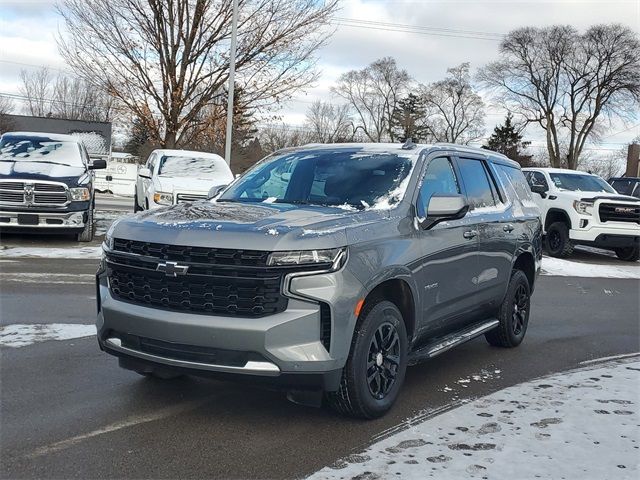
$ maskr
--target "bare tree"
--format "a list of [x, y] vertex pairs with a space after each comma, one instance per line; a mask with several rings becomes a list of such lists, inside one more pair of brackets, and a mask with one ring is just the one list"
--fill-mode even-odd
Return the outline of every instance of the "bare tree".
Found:
[[530, 123], [539, 125], [546, 133], [546, 140], [550, 164], [555, 167], [565, 166], [573, 169], [577, 167], [586, 142], [605, 128], [612, 117], [629, 117], [637, 113], [640, 97], [640, 42], [636, 33], [628, 27], [614, 24], [593, 26], [582, 35], [570, 26], [556, 26], [544, 28], [523, 28], [511, 32], [500, 45], [501, 59], [486, 66], [479, 74], [479, 78], [496, 96], [496, 100]]
[[355, 113], [356, 119], [356, 130], [362, 130], [369, 140], [375, 142], [380, 142], [386, 139], [395, 141], [396, 135], [392, 125], [392, 118], [397, 108], [399, 100], [405, 95], [411, 79], [406, 70], [399, 69], [395, 60], [389, 56], [374, 62], [362, 70], [354, 70], [341, 75], [336, 86], [332, 88], [332, 92], [344, 99]]
[[48, 68], [44, 68], [30, 72], [23, 69], [20, 73], [20, 77], [22, 84], [19, 90], [21, 95], [25, 98], [26, 106], [26, 110], [30, 115], [43, 117], [48, 116], [51, 112], [51, 97], [53, 76]]
[[311, 141], [311, 135], [309, 131], [303, 128], [296, 128], [283, 123], [281, 124], [272, 124], [261, 127], [258, 133], [258, 138], [263, 150], [265, 154], [269, 154], [281, 149], [285, 148], [298, 146], [306, 144]]
[[13, 112], [14, 106], [13, 101], [9, 98], [4, 96], [0, 96], [0, 134], [9, 131], [11, 131], [14, 127], [12, 120], [7, 116]]
[[480, 139], [484, 132], [484, 104], [480, 95], [476, 92], [471, 84], [469, 63], [464, 63], [458, 66], [447, 70], [448, 76], [444, 79], [421, 88], [421, 97], [426, 112], [424, 123], [426, 129], [437, 142], [444, 142], [466, 144]]
[[351, 140], [353, 135], [353, 123], [350, 114], [348, 104], [336, 105], [326, 102], [316, 101], [308, 109], [306, 115], [306, 124], [312, 133], [313, 141], [321, 143], [330, 143], [343, 142]]
[[[76, 73], [91, 82], [101, 84], [106, 91], [118, 98], [136, 116], [145, 116], [144, 109], [153, 112], [155, 134], [164, 147], [170, 148], [183, 143], [186, 135], [192, 135], [202, 110], [218, 96], [224, 96], [229, 73], [229, 45], [232, 11], [232, 0], [63, 0], [60, 10], [67, 27], [67, 36], [58, 40], [61, 54]], [[327, 38], [328, 32], [323, 28], [336, 8], [337, 0], [239, 0], [238, 46], [236, 60], [236, 82], [244, 90], [247, 106], [275, 105], [312, 81], [317, 77], [314, 54]]]

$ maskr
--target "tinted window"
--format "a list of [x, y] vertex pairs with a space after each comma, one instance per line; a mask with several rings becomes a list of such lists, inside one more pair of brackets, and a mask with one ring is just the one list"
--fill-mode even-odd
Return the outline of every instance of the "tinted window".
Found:
[[618, 193], [626, 195], [636, 195], [639, 193], [637, 188], [640, 183], [638, 180], [632, 179], [617, 179], [611, 181], [611, 184]]
[[359, 208], [370, 206], [384, 207], [396, 203], [403, 198], [412, 165], [413, 155], [402, 156], [377, 150], [367, 151], [361, 148], [355, 149], [330, 149], [303, 150], [278, 154], [268, 158], [257, 165], [236, 182], [220, 197], [217, 201], [260, 202], [273, 202], [330, 205], [347, 205]]
[[422, 217], [426, 216], [426, 208], [431, 197], [436, 193], [449, 194], [459, 194], [460, 190], [456, 176], [449, 158], [441, 157], [432, 160], [426, 169], [418, 195], [417, 206], [418, 216]]
[[547, 181], [544, 175], [540, 172], [534, 172], [528, 172], [528, 182], [530, 186], [539, 185], [544, 186], [548, 191], [549, 187], [549, 186]]
[[472, 209], [486, 207], [494, 206], [496, 203], [488, 175], [485, 167], [482, 161], [473, 159], [460, 158], [458, 162], [463, 181], [466, 189], [468, 198]]
[[501, 181], [505, 188], [509, 197], [512, 201], [525, 199], [532, 200], [531, 191], [523, 173], [520, 169], [500, 164], [495, 164], [495, 168]]

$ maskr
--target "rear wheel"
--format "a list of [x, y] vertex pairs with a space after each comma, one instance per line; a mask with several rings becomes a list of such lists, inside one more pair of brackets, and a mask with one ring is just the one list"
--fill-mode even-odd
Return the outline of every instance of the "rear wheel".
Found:
[[633, 262], [640, 260], [640, 245], [636, 245], [632, 247], [618, 248], [614, 250], [618, 258], [624, 261], [628, 261]]
[[570, 256], [573, 252], [574, 247], [570, 239], [568, 226], [563, 222], [555, 222], [548, 227], [546, 235], [546, 244], [547, 250], [550, 256], [561, 258]]
[[384, 415], [394, 404], [404, 380], [407, 363], [407, 339], [406, 330], [402, 315], [396, 305], [386, 300], [376, 300], [366, 305], [359, 317], [353, 337], [349, 356], [338, 391], [328, 393], [327, 398], [331, 407], [340, 412], [351, 416], [370, 419]]
[[524, 338], [528, 325], [530, 310], [530, 286], [526, 275], [521, 270], [515, 270], [512, 273], [507, 292], [500, 309], [498, 319], [500, 324], [496, 328], [486, 333], [485, 338], [491, 345], [500, 347], [511, 348], [518, 346]]

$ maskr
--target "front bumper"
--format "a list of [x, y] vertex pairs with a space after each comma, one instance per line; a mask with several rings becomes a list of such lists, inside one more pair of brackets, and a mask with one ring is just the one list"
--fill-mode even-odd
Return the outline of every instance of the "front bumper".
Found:
[[[98, 313], [97, 318], [98, 340], [102, 349], [110, 354], [135, 360], [147, 365], [180, 370], [197, 375], [220, 374], [267, 380], [274, 385], [305, 385], [311, 388], [338, 389], [341, 371], [348, 355], [356, 319], [352, 305], [361, 293], [362, 287], [345, 269], [337, 272], [294, 277], [286, 280], [284, 287], [290, 293], [287, 309], [281, 313], [255, 318], [210, 315], [167, 310], [131, 303], [114, 298], [109, 289], [106, 271], [99, 272], [97, 278]], [[331, 311], [331, 341], [328, 350], [321, 341], [321, 309], [319, 301], [328, 305]]]
[[634, 246], [640, 238], [640, 226], [627, 225], [619, 226], [610, 225], [604, 226], [598, 225], [594, 225], [586, 229], [570, 229], [570, 239], [576, 243], [598, 246], [605, 248], [620, 248]]
[[80, 229], [84, 228], [86, 216], [86, 212], [81, 211], [67, 212], [57, 212], [35, 211], [24, 212], [0, 210], [0, 228], [23, 229]]

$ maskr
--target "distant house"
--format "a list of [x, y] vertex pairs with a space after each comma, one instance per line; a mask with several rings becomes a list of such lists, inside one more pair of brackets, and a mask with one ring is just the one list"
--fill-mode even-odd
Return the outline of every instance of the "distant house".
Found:
[[78, 137], [82, 141], [91, 157], [95, 157], [108, 158], [111, 154], [111, 147], [112, 125], [110, 122], [101, 122], [30, 116], [24, 115], [12, 115], [8, 114], [4, 116], [13, 131], [22, 131], [65, 134], [70, 134]]

